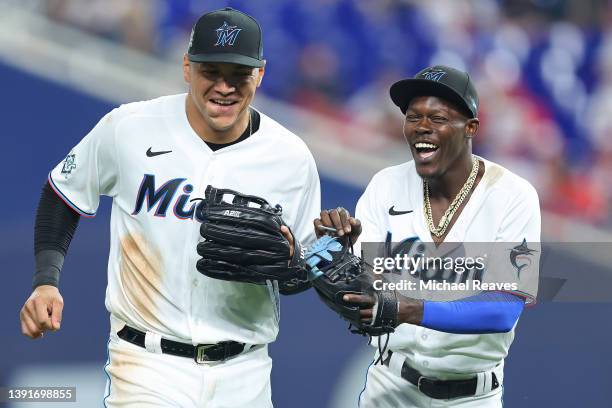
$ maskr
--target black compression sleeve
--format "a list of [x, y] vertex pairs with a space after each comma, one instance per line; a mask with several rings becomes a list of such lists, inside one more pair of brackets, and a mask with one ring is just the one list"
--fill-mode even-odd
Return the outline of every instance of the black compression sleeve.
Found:
[[33, 280], [33, 287], [44, 285], [58, 286], [60, 273], [68, 248], [79, 222], [80, 216], [65, 204], [53, 190], [48, 181], [43, 187], [37, 211], [35, 224], [34, 243], [36, 270]]

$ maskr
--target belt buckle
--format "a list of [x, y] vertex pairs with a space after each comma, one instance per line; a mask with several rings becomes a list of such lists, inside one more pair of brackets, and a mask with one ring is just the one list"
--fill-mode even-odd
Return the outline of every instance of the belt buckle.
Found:
[[430, 388], [431, 389], [423, 389], [422, 387], [425, 380], [429, 381], [429, 384], [433, 384], [436, 380], [424, 376], [420, 376], [417, 382], [417, 387], [418, 391], [427, 396], [431, 398], [440, 398], [435, 392], [435, 390]]
[[205, 363], [210, 361], [207, 356], [206, 353], [207, 350], [216, 346], [216, 344], [198, 344], [195, 348], [195, 352], [194, 359], [197, 364], [205, 364]]
[[417, 388], [420, 392], [424, 392], [421, 389], [422, 381], [427, 378], [423, 376], [420, 376], [417, 381]]

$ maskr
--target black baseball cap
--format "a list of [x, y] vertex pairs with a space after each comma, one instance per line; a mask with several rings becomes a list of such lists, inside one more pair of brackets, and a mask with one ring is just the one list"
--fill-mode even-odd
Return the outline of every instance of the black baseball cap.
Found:
[[414, 97], [421, 96], [436, 96], [451, 102], [462, 108], [469, 117], [475, 118], [477, 114], [479, 101], [477, 93], [469, 74], [451, 67], [440, 65], [430, 67], [426, 68], [416, 74], [414, 78], [401, 80], [393, 84], [390, 89], [390, 95], [392, 100], [401, 110], [405, 114], [410, 102]]
[[188, 57], [190, 61], [199, 62], [219, 62], [232, 63], [254, 67], [264, 67], [262, 33], [261, 27], [254, 18], [233, 8], [227, 7], [222, 9], [210, 12], [201, 16], [193, 27], [188, 49]]

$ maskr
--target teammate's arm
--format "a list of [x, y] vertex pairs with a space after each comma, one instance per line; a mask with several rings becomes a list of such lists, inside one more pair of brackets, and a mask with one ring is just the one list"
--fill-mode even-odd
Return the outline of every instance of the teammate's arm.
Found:
[[[468, 334], [499, 333], [510, 331], [518, 320], [524, 307], [524, 299], [509, 293], [497, 292], [484, 292], [477, 295], [454, 301], [423, 301], [402, 296], [398, 294], [398, 324], [407, 323], [449, 333]], [[369, 322], [373, 314], [374, 300], [371, 296], [355, 295], [345, 295], [343, 300], [349, 303], [359, 304], [362, 308], [360, 313], [362, 321]]]
[[33, 292], [20, 311], [21, 329], [23, 334], [34, 339], [41, 337], [46, 330], [59, 330], [61, 323], [63, 304], [63, 299], [58, 289], [60, 271], [71, 240], [79, 222], [80, 216], [64, 203], [53, 191], [48, 181], [43, 187], [36, 215], [34, 244], [36, 269], [33, 280]]

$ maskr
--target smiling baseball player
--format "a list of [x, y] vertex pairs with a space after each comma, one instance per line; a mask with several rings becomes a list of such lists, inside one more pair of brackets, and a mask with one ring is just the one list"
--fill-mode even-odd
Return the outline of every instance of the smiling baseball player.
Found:
[[283, 220], [299, 241], [306, 242], [314, 238], [309, 223], [320, 211], [320, 184], [314, 160], [302, 140], [250, 105], [264, 75], [261, 28], [253, 18], [230, 7], [203, 15], [194, 26], [183, 64], [183, 75], [190, 92], [121, 106], [108, 113], [50, 174], [42, 195], [36, 219], [35, 246], [37, 270], [33, 281], [34, 290], [21, 311], [22, 333], [39, 339], [46, 330], [59, 330], [64, 302], [58, 290], [59, 271], [80, 216], [94, 217], [102, 194], [112, 197], [111, 235], [106, 302], [111, 324], [105, 406], [258, 407], [271, 407], [270, 374], [271, 364], [266, 345], [276, 339], [279, 322], [279, 292], [293, 292], [274, 282], [262, 285], [213, 279], [198, 271], [196, 246], [200, 240], [200, 227], [206, 216], [198, 207], [209, 185], [261, 197], [283, 207]]
[[[478, 97], [469, 74], [446, 66], [435, 66], [424, 69], [414, 77], [397, 82], [390, 88], [391, 98], [404, 114], [404, 133], [414, 160], [381, 171], [373, 177], [356, 206], [356, 218], [349, 217], [345, 209], [323, 211], [314, 226], [334, 226], [340, 235], [348, 235], [361, 244], [386, 242], [391, 235], [393, 240], [407, 246], [419, 241], [435, 249], [447, 243], [485, 243], [487, 247], [497, 248], [498, 255], [487, 261], [483, 276], [492, 275], [517, 284], [518, 291], [483, 290], [469, 296], [450, 301], [410, 298], [407, 291], [397, 292], [398, 304], [396, 315], [386, 321], [396, 321], [395, 333], [390, 334], [387, 351], [374, 358], [383, 364], [372, 364], [368, 370], [366, 384], [359, 400], [361, 407], [373, 408], [420, 407], [502, 407], [504, 360], [514, 337], [514, 330], [525, 302], [531, 302], [536, 298], [541, 218], [537, 193], [528, 182], [497, 164], [472, 154], [472, 139], [478, 132]], [[368, 294], [347, 294], [343, 299], [348, 305], [360, 305], [361, 322], [366, 323], [375, 320], [380, 302]], [[452, 274], [430, 275], [425, 269], [415, 280], [442, 282]]]

